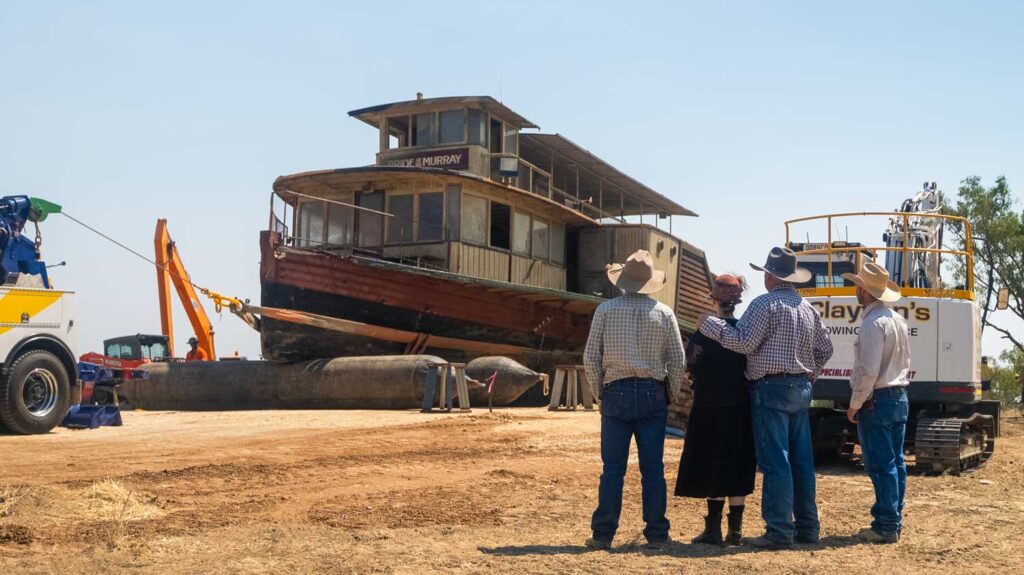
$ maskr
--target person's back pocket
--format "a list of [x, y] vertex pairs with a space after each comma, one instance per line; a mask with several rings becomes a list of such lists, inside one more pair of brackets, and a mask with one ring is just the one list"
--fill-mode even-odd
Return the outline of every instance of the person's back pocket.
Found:
[[606, 388], [602, 391], [600, 399], [600, 413], [605, 416], [616, 417], [621, 417], [623, 412], [623, 405], [625, 396], [625, 392]]

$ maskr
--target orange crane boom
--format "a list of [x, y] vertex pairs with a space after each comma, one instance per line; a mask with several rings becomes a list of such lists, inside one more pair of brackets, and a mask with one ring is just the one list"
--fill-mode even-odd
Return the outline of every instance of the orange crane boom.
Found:
[[154, 243], [157, 268], [157, 279], [162, 333], [167, 336], [171, 354], [173, 355], [174, 345], [171, 299], [171, 285], [175, 289], [189, 319], [198, 342], [198, 347], [203, 350], [211, 361], [216, 359], [214, 344], [214, 332], [210, 321], [199, 299], [174, 243], [171, 239], [167, 227], [167, 219], [158, 219], [155, 232]]

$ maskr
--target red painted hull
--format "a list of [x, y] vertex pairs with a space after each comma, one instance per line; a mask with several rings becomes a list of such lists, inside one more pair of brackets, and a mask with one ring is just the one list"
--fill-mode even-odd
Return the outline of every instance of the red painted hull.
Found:
[[[264, 231], [261, 237], [262, 257], [261, 275], [262, 305], [303, 311], [385, 327], [442, 337], [518, 346], [535, 353], [578, 354], [585, 344], [593, 312], [598, 302], [593, 299], [495, 282], [480, 282], [467, 278], [362, 258], [279, 246], [275, 234]], [[362, 337], [329, 333], [324, 330], [269, 320], [262, 327], [265, 358], [291, 361], [319, 357], [433, 351], [404, 349], [395, 343], [370, 341]], [[486, 354], [437, 349], [436, 353], [451, 360], [462, 359]]]

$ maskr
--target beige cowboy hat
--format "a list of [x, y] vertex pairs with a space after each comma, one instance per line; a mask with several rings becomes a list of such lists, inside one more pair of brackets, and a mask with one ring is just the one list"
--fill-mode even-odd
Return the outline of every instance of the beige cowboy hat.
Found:
[[809, 270], [797, 266], [797, 258], [794, 252], [787, 248], [779, 247], [775, 247], [771, 249], [764, 266], [760, 266], [750, 263], [751, 268], [767, 273], [785, 282], [800, 284], [804, 283], [810, 280], [812, 275]]
[[847, 273], [841, 275], [843, 279], [851, 282], [865, 290], [878, 300], [885, 302], [895, 302], [902, 298], [900, 287], [889, 279], [889, 274], [887, 269], [873, 262], [868, 262], [863, 265], [860, 275]]
[[606, 273], [610, 282], [627, 293], [650, 294], [659, 290], [667, 284], [667, 278], [664, 271], [654, 269], [652, 256], [647, 250], [637, 250], [626, 260], [625, 264], [609, 264], [606, 268]]

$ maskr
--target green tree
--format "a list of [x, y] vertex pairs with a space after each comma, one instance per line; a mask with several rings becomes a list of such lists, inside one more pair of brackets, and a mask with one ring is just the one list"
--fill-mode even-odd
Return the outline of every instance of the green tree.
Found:
[[1002, 354], [999, 362], [995, 367], [992, 379], [992, 399], [998, 400], [1004, 403], [1014, 402], [1022, 393], [1020, 382], [1024, 368], [1024, 353], [1016, 349], [1009, 349]]
[[[971, 242], [974, 252], [975, 287], [983, 306], [983, 326], [996, 330], [1013, 345], [1017, 354], [1024, 354], [1024, 336], [1015, 334], [994, 322], [996, 294], [1001, 287], [1009, 290], [1009, 312], [1024, 320], [1024, 211], [1017, 212], [1015, 199], [1004, 176], [997, 177], [994, 186], [984, 187], [979, 176], [971, 176], [961, 181], [955, 205], [944, 201], [946, 213], [963, 217], [972, 224], [971, 237], [966, 237], [964, 226], [951, 225], [952, 231], [963, 246]], [[956, 263], [955, 272], [961, 281], [966, 277], [966, 261]]]

